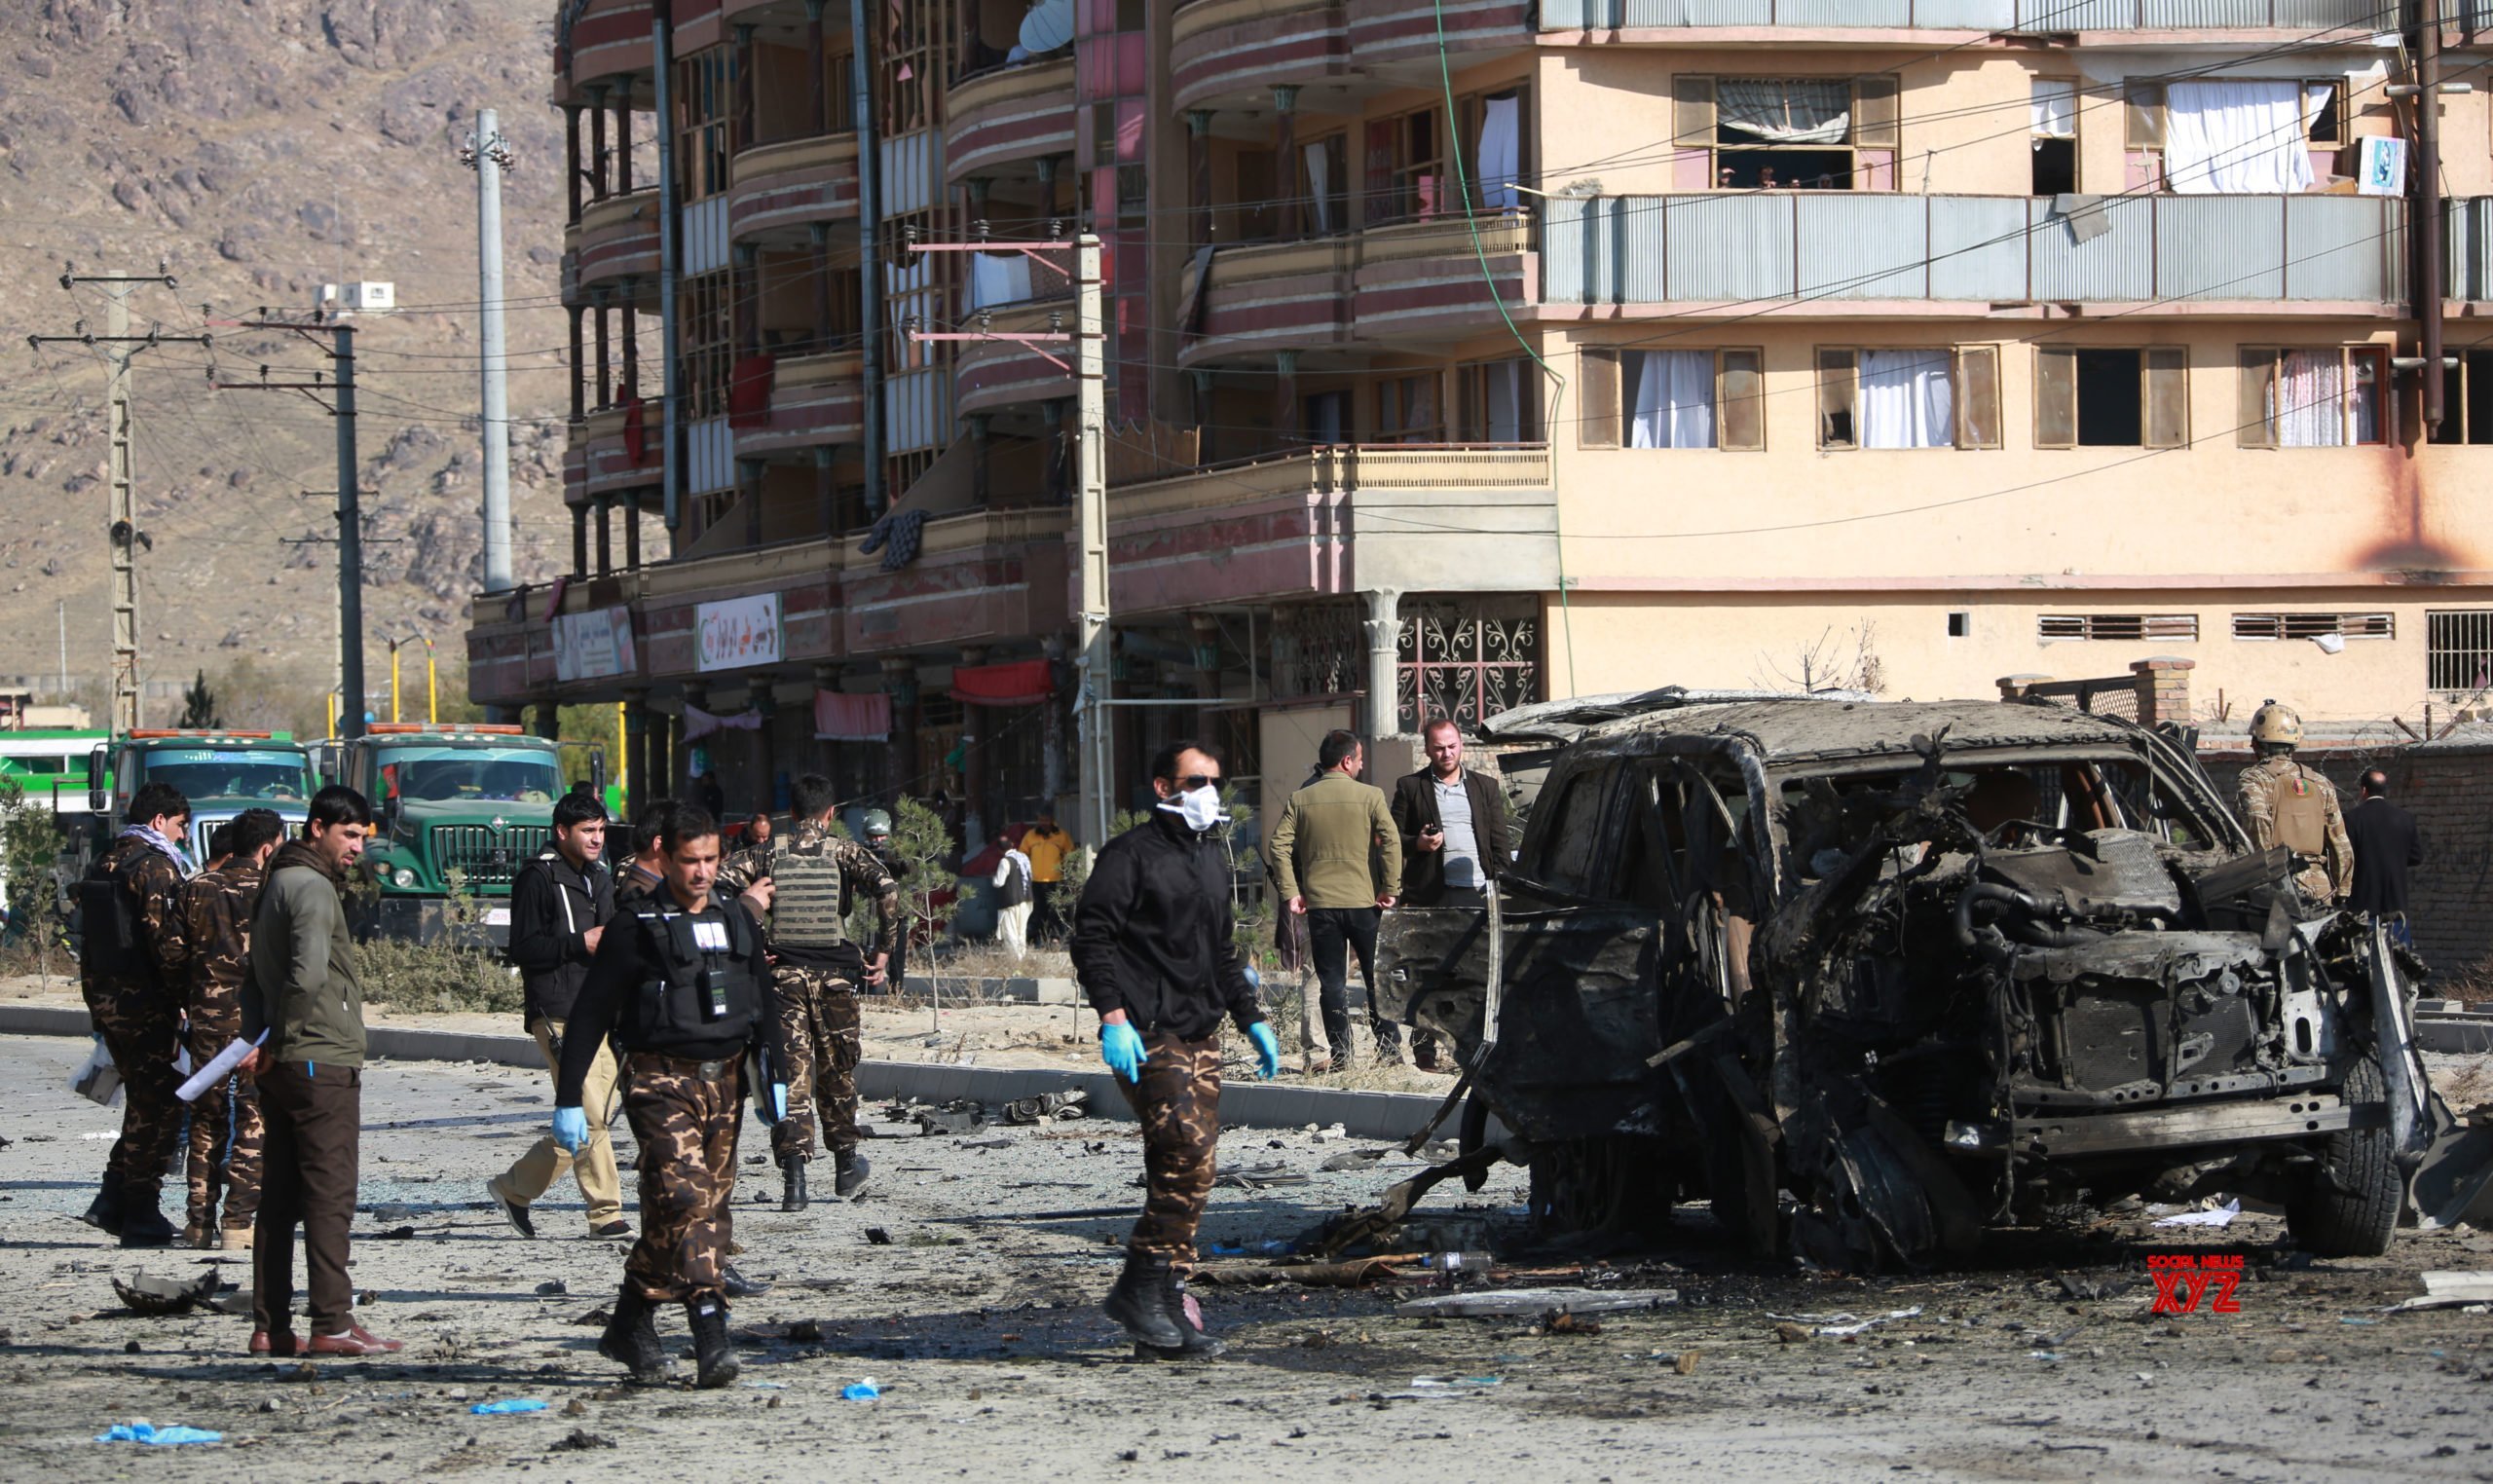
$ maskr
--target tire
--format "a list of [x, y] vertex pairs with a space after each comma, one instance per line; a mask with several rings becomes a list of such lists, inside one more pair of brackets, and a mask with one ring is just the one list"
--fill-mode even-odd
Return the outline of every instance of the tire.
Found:
[[[2394, 1136], [2384, 1118], [2380, 1127], [2343, 1130], [2328, 1135], [2322, 1146], [2322, 1167], [2308, 1173], [2286, 1205], [2288, 1231], [2298, 1247], [2321, 1257], [2380, 1256], [2388, 1250], [2402, 1203], [2403, 1181], [2395, 1159]], [[2386, 1108], [2386, 1083], [2375, 1060], [2365, 1057], [2351, 1066], [2342, 1091], [2346, 1101], [2359, 1107]]]

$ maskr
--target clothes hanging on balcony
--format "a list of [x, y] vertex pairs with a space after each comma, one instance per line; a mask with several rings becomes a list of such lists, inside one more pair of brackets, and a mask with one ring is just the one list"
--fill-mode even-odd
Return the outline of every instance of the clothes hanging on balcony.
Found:
[[890, 733], [892, 713], [890, 693], [883, 691], [857, 693], [818, 690], [814, 699], [815, 740], [862, 742], [886, 742]]
[[1518, 97], [1510, 95], [1485, 99], [1477, 159], [1477, 185], [1484, 207], [1501, 210], [1513, 209], [1521, 204], [1516, 186], [1519, 173], [1520, 130]]
[[1730, 130], [1769, 144], [1843, 144], [1850, 134], [1851, 86], [1846, 80], [1723, 78], [1716, 83], [1716, 117], [1718, 130]]
[[1051, 661], [1043, 657], [954, 668], [950, 692], [951, 698], [966, 705], [996, 707], [1020, 707], [1046, 704], [1054, 698], [1054, 681]]
[[2291, 81], [2222, 80], [2172, 84], [2167, 90], [2165, 168], [2171, 191], [2179, 194], [2286, 194], [2308, 191], [2315, 181], [2308, 151], [2302, 84]]
[[770, 408], [775, 357], [765, 353], [741, 357], [733, 366], [729, 390], [729, 427], [761, 427], [769, 426], [771, 414]]
[[729, 715], [713, 714], [688, 703], [683, 712], [681, 741], [687, 744], [724, 730], [759, 731], [763, 723], [763, 714], [757, 709], [749, 709]]
[[971, 285], [970, 308], [976, 310], [1027, 301], [1032, 297], [1031, 260], [1020, 251], [1000, 254], [979, 253], [972, 255], [973, 270]]
[[1864, 350], [1859, 356], [1860, 447], [1876, 449], [1944, 448], [1953, 446], [1953, 401], [1950, 352], [1942, 348], [1904, 350]]
[[653, 449], [650, 438], [644, 398], [632, 397], [623, 401], [624, 417], [622, 431], [623, 444], [628, 463], [635, 467], [642, 467], [652, 462]]
[[1716, 445], [1714, 409], [1715, 356], [1711, 352], [1627, 352], [1621, 355], [1622, 373], [1633, 377], [1631, 445], [1638, 448], [1710, 448]]

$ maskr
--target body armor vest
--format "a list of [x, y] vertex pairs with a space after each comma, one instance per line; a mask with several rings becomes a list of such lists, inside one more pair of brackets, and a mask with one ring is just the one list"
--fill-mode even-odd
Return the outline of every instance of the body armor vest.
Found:
[[665, 1054], [682, 1045], [748, 1040], [761, 1020], [763, 1001], [760, 947], [743, 910], [726, 910], [697, 917], [662, 909], [644, 900], [632, 909], [645, 978], [616, 1029], [625, 1050]]
[[2324, 857], [2327, 843], [2326, 801], [2319, 786], [2299, 770], [2275, 779], [2270, 785], [2276, 840], [2295, 855], [2314, 858]]
[[140, 916], [135, 893], [110, 853], [94, 862], [80, 882], [77, 897], [80, 913], [80, 946], [82, 957], [94, 975], [107, 981], [153, 977], [151, 964], [142, 948]]
[[843, 872], [837, 859], [828, 851], [816, 853], [781, 852], [773, 858], [771, 875], [775, 888], [769, 929], [773, 946], [820, 949], [845, 946], [844, 909], [847, 904]]

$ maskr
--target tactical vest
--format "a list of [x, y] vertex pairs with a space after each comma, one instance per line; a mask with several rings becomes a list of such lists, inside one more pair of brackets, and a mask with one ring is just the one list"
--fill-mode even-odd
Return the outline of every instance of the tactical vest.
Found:
[[[625, 1050], [666, 1054], [681, 1046], [747, 1041], [760, 1021], [763, 1001], [760, 948], [746, 912], [732, 909], [699, 918], [645, 901], [633, 909], [645, 980], [618, 1021], [617, 1034]], [[703, 946], [697, 928], [714, 927], [725, 937], [725, 948]]]
[[142, 948], [142, 928], [136, 893], [124, 873], [114, 869], [110, 853], [95, 860], [80, 882], [77, 897], [80, 912], [80, 946], [82, 959], [93, 978], [109, 981], [152, 978], [152, 966]]
[[770, 875], [775, 887], [769, 926], [770, 940], [775, 946], [827, 949], [844, 946], [845, 881], [839, 862], [828, 849], [818, 852], [780, 852], [773, 859]]
[[2299, 769], [2272, 780], [2269, 786], [2276, 841], [2297, 856], [2320, 858], [2326, 854], [2327, 842], [2326, 799], [2322, 792], [2326, 783], [2316, 783]]

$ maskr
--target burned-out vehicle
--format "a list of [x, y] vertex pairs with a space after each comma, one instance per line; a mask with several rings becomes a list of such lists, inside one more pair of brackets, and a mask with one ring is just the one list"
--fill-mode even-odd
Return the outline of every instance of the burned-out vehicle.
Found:
[[1552, 743], [1515, 866], [1486, 909], [1390, 912], [1381, 944], [1382, 1009], [1454, 1039], [1471, 1090], [1464, 1136], [1475, 1146], [1493, 1114], [1531, 1164], [1536, 1213], [1557, 1229], [1651, 1226], [1675, 1201], [1703, 1199], [1736, 1240], [1839, 1267], [1924, 1266], [1975, 1247], [1984, 1231], [2130, 1195], [2175, 1201], [2226, 1191], [2281, 1202], [2297, 1243], [2325, 1255], [2382, 1252], [2437, 1111], [2412, 1042], [2408, 982], [2421, 968], [2367, 918], [2312, 908], [2296, 896], [2284, 851], [2257, 852], [2184, 746], [2129, 723], [2041, 703], [1902, 703], [1802, 697], [1721, 700], [1678, 691], [1531, 708], [1492, 723], [1495, 738]]

